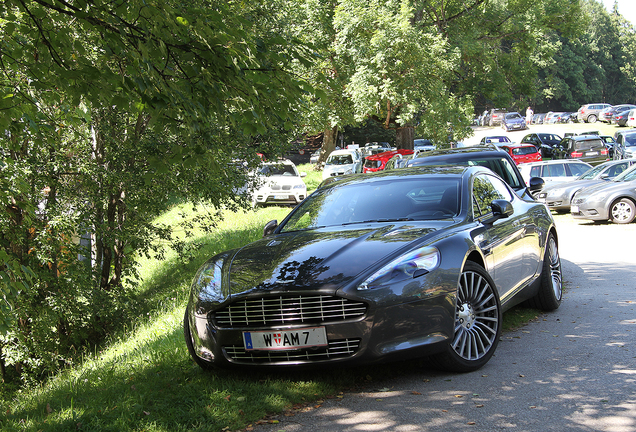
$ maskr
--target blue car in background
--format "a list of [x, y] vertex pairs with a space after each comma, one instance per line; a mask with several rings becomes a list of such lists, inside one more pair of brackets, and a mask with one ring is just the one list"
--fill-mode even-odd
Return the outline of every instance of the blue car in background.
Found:
[[522, 130], [527, 129], [527, 126], [525, 118], [521, 116], [518, 112], [511, 112], [505, 114], [502, 120], [501, 124], [503, 129], [507, 131], [516, 130]]

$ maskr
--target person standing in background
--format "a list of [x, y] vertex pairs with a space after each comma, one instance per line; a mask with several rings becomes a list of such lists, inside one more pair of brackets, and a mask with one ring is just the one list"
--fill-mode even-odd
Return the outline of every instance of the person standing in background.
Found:
[[526, 110], [526, 125], [528, 125], [529, 126], [531, 124], [534, 112], [530, 106], [528, 106]]

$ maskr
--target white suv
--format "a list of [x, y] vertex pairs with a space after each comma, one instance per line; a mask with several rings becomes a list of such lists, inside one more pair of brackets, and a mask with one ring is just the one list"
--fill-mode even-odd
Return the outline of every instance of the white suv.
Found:
[[595, 123], [598, 119], [601, 111], [612, 106], [610, 104], [600, 103], [595, 104], [590, 104], [584, 105], [580, 107], [577, 113], [577, 118], [578, 122], [582, 122]]
[[347, 149], [345, 150], [336, 150], [331, 153], [327, 159], [324, 166], [322, 176], [323, 181], [331, 177], [363, 172], [363, 162], [360, 153], [357, 149]]
[[254, 191], [253, 198], [253, 203], [255, 206], [268, 204], [287, 204], [296, 205], [305, 199], [307, 195], [307, 189], [302, 177], [306, 177], [306, 173], [298, 171], [294, 163], [288, 160], [282, 160], [277, 162], [270, 162], [264, 163], [258, 168], [257, 173], [259, 177], [259, 187]]

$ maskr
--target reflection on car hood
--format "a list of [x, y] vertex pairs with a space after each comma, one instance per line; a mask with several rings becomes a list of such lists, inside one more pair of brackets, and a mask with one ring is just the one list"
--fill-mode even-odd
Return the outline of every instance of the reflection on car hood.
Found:
[[279, 292], [302, 289], [336, 289], [351, 281], [354, 277], [383, 258], [394, 253], [415, 241], [432, 234], [440, 228], [453, 222], [437, 222], [414, 222], [391, 224], [362, 224], [345, 228], [340, 226], [300, 232], [278, 234], [264, 238], [241, 249], [235, 255], [230, 266], [230, 284], [231, 294], [246, 292]]
[[609, 182], [605, 182], [592, 186], [586, 188], [577, 193], [576, 196], [577, 199], [587, 199], [593, 195], [600, 192], [611, 194], [617, 191], [629, 190], [633, 191], [636, 186], [636, 181], [632, 181], [620, 182], [611, 181]]
[[576, 189], [580, 189], [590, 187], [599, 183], [607, 184], [607, 181], [600, 179], [588, 179], [584, 180], [574, 180], [570, 182], [559, 183], [554, 185], [549, 186], [543, 189], [546, 194], [555, 193], [560, 193], [569, 192]]

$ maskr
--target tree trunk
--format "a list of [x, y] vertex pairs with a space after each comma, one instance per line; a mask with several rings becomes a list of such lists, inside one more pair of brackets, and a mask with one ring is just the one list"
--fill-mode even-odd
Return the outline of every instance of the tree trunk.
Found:
[[406, 125], [408, 126], [401, 127], [396, 130], [396, 145], [397, 149], [405, 149], [414, 150], [414, 127]]
[[318, 162], [318, 166], [325, 162], [330, 153], [334, 151], [336, 147], [336, 143], [338, 134], [338, 126], [334, 126], [333, 128], [329, 129], [325, 129], [323, 138], [323, 142], [320, 155]]

